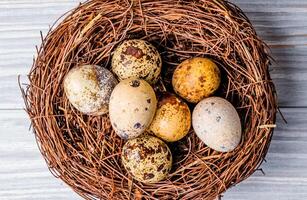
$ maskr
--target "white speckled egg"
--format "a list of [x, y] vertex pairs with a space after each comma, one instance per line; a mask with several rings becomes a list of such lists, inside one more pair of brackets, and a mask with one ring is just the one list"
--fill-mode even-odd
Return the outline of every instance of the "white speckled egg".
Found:
[[143, 40], [135, 39], [130, 40], [125, 41], [117, 47], [112, 58], [112, 71], [118, 76], [119, 80], [123, 80], [129, 78], [139, 78], [145, 80], [151, 84], [156, 83], [160, 74], [162, 65], [162, 61], [159, 53], [155, 47], [149, 43]]
[[192, 117], [192, 124], [195, 132], [200, 139], [209, 147], [217, 151], [224, 152], [228, 152], [233, 150], [237, 147], [240, 142], [241, 138], [241, 122], [238, 114], [236, 110], [231, 103], [224, 99], [219, 97], [211, 97], [201, 100], [196, 106], [193, 112]]
[[92, 115], [99, 115], [104, 114], [108, 112], [108, 108], [110, 96], [114, 88], [118, 82], [112, 73], [108, 70], [106, 68], [95, 65], [82, 65], [74, 68], [68, 72], [64, 79], [64, 90], [67, 97], [69, 101], [76, 109], [85, 114]]
[[168, 175], [172, 165], [172, 155], [170, 150], [166, 144], [161, 140], [153, 136], [148, 135], [144, 135], [130, 140], [124, 145], [122, 152], [121, 159], [122, 157], [122, 162], [126, 170], [137, 180], [144, 183], [156, 183], [166, 178]]
[[147, 129], [151, 122], [154, 116], [156, 109], [157, 105], [157, 101], [155, 93], [152, 87], [145, 80], [137, 79], [127, 79], [120, 82], [114, 89], [111, 95], [109, 107], [109, 111], [111, 123], [114, 130], [121, 138], [125, 139], [129, 139], [134, 138], [140, 135]]

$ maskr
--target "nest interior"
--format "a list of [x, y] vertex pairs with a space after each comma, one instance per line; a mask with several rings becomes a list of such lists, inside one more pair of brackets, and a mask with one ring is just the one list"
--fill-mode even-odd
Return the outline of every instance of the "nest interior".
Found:
[[[30, 84], [23, 91], [27, 111], [31, 119], [34, 131], [40, 150], [48, 165], [51, 172], [69, 185], [80, 195], [87, 199], [213, 199], [231, 186], [243, 180], [252, 174], [263, 160], [269, 146], [275, 122], [276, 106], [275, 90], [268, 71], [270, 60], [267, 46], [258, 37], [249, 20], [237, 6], [222, 0], [141, 0], [137, 1], [119, 0], [93, 0], [81, 4], [66, 15], [65, 19], [52, 28], [43, 40], [36, 59], [29, 75]], [[163, 70], [161, 76], [166, 88], [171, 91], [171, 78], [173, 70], [183, 60], [194, 56], [211, 57], [219, 66], [223, 75], [222, 85], [216, 95], [224, 97], [233, 103], [240, 115], [243, 127], [243, 137], [239, 147], [229, 153], [220, 153], [212, 150], [202, 143], [191, 129], [187, 137], [178, 142], [169, 145], [173, 153], [174, 162], [171, 173], [167, 179], [156, 184], [143, 184], [134, 180], [124, 169], [120, 160], [121, 148], [125, 142], [114, 133], [109, 121], [108, 115], [98, 116], [83, 115], [71, 106], [64, 94], [62, 80], [70, 69], [81, 64], [96, 64], [109, 68], [113, 49], [124, 40], [130, 38], [140, 38], [148, 41], [158, 48], [163, 60]]]

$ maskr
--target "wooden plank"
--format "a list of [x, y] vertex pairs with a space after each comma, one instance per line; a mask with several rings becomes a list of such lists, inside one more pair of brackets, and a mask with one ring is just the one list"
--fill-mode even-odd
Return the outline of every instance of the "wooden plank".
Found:
[[81, 199], [69, 188], [61, 181], [53, 177], [49, 171], [37, 147], [34, 135], [29, 130], [29, 121], [25, 112], [21, 110], [17, 111], [12, 110], [2, 111], [0, 113], [0, 159], [1, 157], [0, 166], [0, 200], [22, 199], [26, 200], [35, 199], [53, 200], [58, 199]]
[[307, 83], [307, 65], [306, 67], [307, 58], [307, 2], [303, 0], [287, 1], [288, 0], [274, 1], [261, 0], [253, 1], [235, 0], [234, 2], [244, 10], [254, 25], [259, 35], [269, 44], [272, 49], [272, 55], [276, 61], [271, 68], [272, 69], [271, 74], [277, 89], [279, 104], [282, 107], [306, 107], [307, 105], [306, 99], [307, 95], [306, 91]]
[[261, 167], [264, 171], [265, 175], [258, 171], [245, 181], [232, 188], [224, 194], [223, 200], [268, 200], [272, 199], [285, 200], [297, 200], [306, 199], [307, 195], [307, 173], [306, 169], [307, 163], [307, 152], [306, 148], [307, 142], [307, 109], [291, 108], [293, 109], [281, 109], [288, 122], [288, 124], [283, 123], [279, 117], [277, 121], [277, 128], [274, 133], [273, 139], [266, 160]]
[[279, 106], [283, 107], [307, 107], [307, 100], [306, 102], [307, 95], [306, 91], [307, 83], [307, 50], [307, 46], [305, 47], [295, 47], [273, 48], [272, 50], [273, 56], [276, 61], [271, 68], [271, 76], [275, 84], [277, 90]]
[[35, 45], [40, 45], [41, 38], [40, 37], [40, 30], [45, 35], [54, 21], [64, 13], [78, 5], [79, 1], [73, 0], [58, 0], [56, 1], [46, 0], [38, 2], [31, 0], [23, 0], [3, 1], [0, 1], [0, 83], [0, 109], [13, 108], [23, 108], [23, 104], [17, 81], [17, 75], [22, 75], [23, 82], [27, 82], [26, 77], [32, 64], [33, 58], [36, 53]]
[[[273, 55], [277, 62], [272, 67], [272, 76], [277, 88], [279, 96], [279, 102], [281, 107], [298, 107], [307, 106], [307, 96], [306, 92], [307, 84], [307, 68], [306, 64], [307, 60], [307, 2], [303, 0], [288, 1], [288, 0], [273, 1], [261, 0], [254, 1], [238, 0], [233, 0], [233, 2], [238, 4], [246, 13], [253, 23], [258, 33], [272, 48]], [[0, 61], [0, 108], [22, 108], [23, 104], [16, 81], [18, 73], [25, 76], [28, 72], [32, 63], [32, 59], [35, 54], [35, 45], [40, 45], [40, 38], [39, 31], [47, 32], [49, 25], [53, 23], [60, 15], [77, 5], [80, 0], [58, 0], [56, 1], [46, 0], [38, 2], [31, 0], [2, 0], [0, 3]]]
[[[223, 200], [268, 200], [272, 199], [285, 200], [300, 200], [307, 196], [307, 173], [306, 169], [307, 163], [307, 128], [305, 124], [307, 123], [307, 108], [303, 109], [281, 109], [288, 121], [288, 124], [284, 124], [279, 116], [277, 126], [269, 152], [266, 158], [267, 162], [263, 163], [261, 167], [266, 174], [265, 176], [259, 171], [245, 181], [232, 188], [224, 194]], [[34, 136], [29, 130], [29, 121], [24, 111], [2, 110], [0, 113], [0, 153], [1, 160], [0, 165], [0, 200], [12, 200], [21, 199], [25, 200], [36, 199], [80, 199], [67, 186], [60, 181], [52, 177], [39, 152], [35, 142]]]
[[238, 187], [232, 189], [226, 193], [222, 200], [301, 200], [306, 199], [307, 193], [306, 191], [307, 185], [306, 181], [302, 181], [301, 179], [292, 179], [288, 178], [287, 180], [275, 178], [277, 179], [270, 179], [264, 178], [266, 179], [256, 178], [250, 178]]

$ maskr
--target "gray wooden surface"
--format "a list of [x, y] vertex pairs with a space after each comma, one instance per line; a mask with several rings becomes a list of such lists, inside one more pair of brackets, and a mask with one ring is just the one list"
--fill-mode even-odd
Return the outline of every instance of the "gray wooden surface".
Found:
[[[257, 172], [245, 181], [225, 193], [223, 200], [298, 200], [307, 199], [307, 89], [307, 0], [232, 0], [244, 10], [253, 23], [259, 35], [271, 46], [276, 62], [272, 67], [271, 73], [277, 88], [279, 96], [279, 103], [285, 116], [289, 123], [284, 125], [279, 116], [270, 150], [266, 158], [267, 162], [261, 166], [265, 173], [265, 177], [261, 172]], [[79, 0], [0, 0], [0, 200], [35, 199], [43, 200], [48, 199], [52, 200], [81, 199], [59, 180], [52, 177], [39, 153], [33, 134], [29, 130], [29, 120], [22, 109], [23, 105], [17, 83], [17, 75], [21, 74], [24, 81], [32, 63], [32, 59], [35, 54], [35, 46], [40, 44], [40, 29], [45, 34], [49, 27], [61, 14], [77, 5]]]

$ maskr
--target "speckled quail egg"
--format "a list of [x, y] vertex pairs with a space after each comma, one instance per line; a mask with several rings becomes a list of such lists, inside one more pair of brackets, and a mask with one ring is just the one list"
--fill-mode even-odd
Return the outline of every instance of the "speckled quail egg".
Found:
[[237, 147], [240, 142], [241, 138], [241, 122], [238, 114], [236, 110], [231, 103], [224, 99], [219, 97], [210, 97], [203, 100], [197, 104], [193, 112], [192, 117], [192, 124], [195, 132], [200, 139], [209, 147], [217, 151], [222, 152], [228, 152], [233, 150]]
[[68, 72], [64, 79], [64, 90], [67, 97], [69, 101], [76, 109], [85, 114], [92, 115], [99, 115], [104, 114], [108, 112], [108, 108], [110, 96], [112, 91], [118, 82], [114, 76], [110, 71], [103, 67], [95, 65], [82, 65], [74, 68]]
[[151, 44], [146, 41], [138, 39], [133, 39], [125, 41], [117, 47], [112, 58], [112, 71], [118, 76], [119, 80], [123, 80], [129, 78], [139, 78], [145, 80], [151, 84], [156, 83], [160, 74], [162, 65], [162, 61], [159, 53], [155, 47]]
[[138, 136], [142, 134], [149, 126], [154, 116], [156, 109], [157, 105], [157, 101], [155, 93], [152, 87], [145, 80], [137, 79], [132, 78], [121, 81], [114, 89], [111, 95], [109, 107], [109, 113], [112, 126], [115, 131], [121, 138], [126, 139], [130, 139]]
[[186, 136], [190, 128], [191, 124], [191, 114], [189, 108], [185, 102], [184, 102], [173, 94], [169, 93], [165, 93], [159, 98], [157, 110], [153, 121], [150, 126], [149, 131], [154, 134], [158, 137], [168, 142], [174, 142], [179, 140]]
[[221, 80], [220, 75], [220, 70], [214, 62], [207, 58], [196, 57], [194, 58], [188, 59], [184, 61], [179, 65], [177, 67], [174, 72], [172, 80], [172, 84], [174, 89], [177, 94], [188, 101], [192, 103], [196, 103], [203, 99], [203, 98], [211, 96], [218, 88]]
[[123, 147], [121, 156], [123, 165], [128, 172], [137, 180], [144, 183], [156, 183], [166, 178], [168, 175], [172, 165], [172, 155], [170, 150], [166, 144], [161, 140], [153, 136], [147, 135], [143, 135], [128, 141]]

